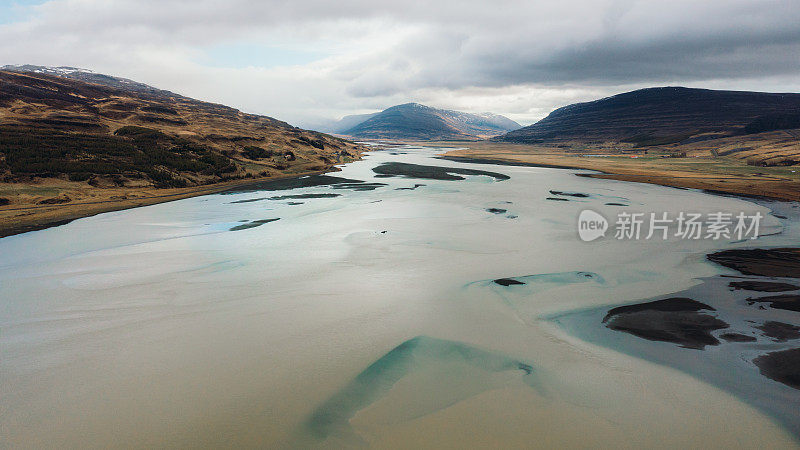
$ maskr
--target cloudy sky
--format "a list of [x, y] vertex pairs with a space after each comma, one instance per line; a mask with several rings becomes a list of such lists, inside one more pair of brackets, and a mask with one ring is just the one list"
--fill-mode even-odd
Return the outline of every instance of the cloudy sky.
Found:
[[270, 115], [302, 126], [313, 126], [328, 118], [379, 110], [395, 104], [415, 101], [433, 106], [475, 112], [490, 111], [506, 115], [526, 125], [536, 121], [556, 107], [647, 86], [672, 85], [765, 91], [800, 92], [800, 0], [661, 0], [457, 1], [305, 0], [268, 1], [218, 0], [0, 0], [0, 64], [70, 65], [125, 77], [200, 99], [223, 103], [246, 111]]

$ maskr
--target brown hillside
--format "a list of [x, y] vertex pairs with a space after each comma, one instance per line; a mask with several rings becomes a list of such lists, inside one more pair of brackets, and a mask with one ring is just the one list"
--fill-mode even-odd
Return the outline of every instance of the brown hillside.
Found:
[[54, 178], [87, 183], [96, 186], [136, 186], [177, 187], [194, 186], [222, 181], [322, 169], [355, 156], [360, 150], [355, 144], [323, 134], [299, 129], [270, 117], [244, 113], [233, 108], [192, 99], [163, 91], [128, 90], [43, 74], [0, 71], [0, 180], [4, 182], [30, 182], [36, 178]]

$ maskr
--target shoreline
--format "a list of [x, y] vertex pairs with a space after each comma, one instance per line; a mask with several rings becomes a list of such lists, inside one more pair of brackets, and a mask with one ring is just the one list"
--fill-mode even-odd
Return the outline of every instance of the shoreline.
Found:
[[[576, 175], [588, 178], [611, 179], [619, 181], [634, 182], [640, 182], [678, 189], [695, 189], [690, 187], [673, 184], [666, 184], [630, 179], [624, 179], [624, 175], [616, 174], [602, 170], [596, 169], [588, 169], [583, 167], [540, 163], [533, 163], [518, 161], [501, 159], [481, 158], [476, 158], [465, 156], [448, 156], [448, 152], [435, 158], [445, 160], [456, 162], [479, 164], [491, 164], [512, 166], [527, 167], [548, 168], [570, 170], [590, 170], [598, 173], [596, 174], [587, 173]], [[733, 197], [748, 200], [756, 200], [772, 202], [787, 202], [800, 201], [800, 193], [797, 200], [789, 200], [778, 197], [753, 194], [742, 192], [727, 191], [715, 189], [708, 189], [696, 188], [706, 193], [714, 195]]]
[[[633, 158], [622, 155], [604, 155], [604, 157], [587, 157], [562, 153], [544, 153], [534, 152], [534, 148], [522, 153], [519, 148], [499, 146], [492, 143], [490, 148], [470, 148], [446, 151], [438, 158], [452, 161], [469, 163], [511, 165], [578, 170], [590, 170], [598, 173], [580, 174], [584, 177], [653, 184], [676, 188], [698, 189], [716, 195], [733, 195], [751, 199], [796, 202], [800, 201], [800, 175], [794, 179], [767, 174], [772, 168], [738, 165], [728, 161], [718, 161], [708, 158], [687, 158], [679, 159], [657, 158], [661, 163], [674, 165], [678, 162], [687, 167], [662, 167], [642, 158]], [[732, 164], [734, 171], [726, 173], [717, 168], [717, 172], [699, 172], [711, 163], [718, 164]]]
[[[44, 205], [32, 205], [6, 208], [0, 208], [0, 239], [33, 231], [38, 231], [57, 226], [65, 225], [75, 220], [109, 212], [119, 211], [223, 192], [233, 189], [266, 182], [288, 179], [339, 171], [335, 165], [324, 169], [276, 176], [231, 181], [190, 188], [184, 188], [162, 189], [148, 188], [151, 192], [165, 192], [164, 194], [127, 198], [113, 198], [113, 195], [105, 199], [93, 201], [82, 201], [71, 203]], [[4, 215], [8, 213], [22, 212], [24, 215]], [[30, 214], [23, 213], [30, 210]], [[131, 191], [136, 192], [134, 187]]]
[[[753, 185], [746, 185], [749, 180], [733, 175], [714, 177], [678, 176], [667, 171], [662, 173], [643, 167], [627, 167], [631, 161], [615, 164], [611, 154], [606, 158], [589, 158], [566, 154], [538, 153], [529, 152], [525, 153], [507, 151], [519, 150], [519, 146], [495, 147], [488, 149], [474, 148], [477, 142], [414, 142], [405, 144], [433, 146], [463, 144], [465, 148], [450, 150], [438, 155], [437, 159], [466, 163], [507, 165], [574, 170], [589, 170], [597, 173], [579, 174], [583, 177], [652, 184], [681, 189], [697, 189], [713, 195], [732, 196], [750, 200], [799, 202], [800, 198], [800, 181], [795, 189], [790, 189], [785, 186], [777, 190], [772, 186], [760, 186], [761, 192], [753, 193]], [[67, 224], [71, 221], [100, 214], [223, 192], [230, 189], [260, 183], [338, 171], [334, 165], [324, 169], [277, 176], [233, 181], [192, 188], [164, 189], [146, 188], [151, 192], [167, 192], [159, 195], [147, 195], [130, 198], [114, 198], [113, 194], [99, 200], [47, 205], [31, 204], [0, 209], [0, 238]], [[30, 214], [5, 215], [9, 213], [30, 211]], [[730, 181], [744, 182], [745, 186], [734, 183], [726, 185]], [[793, 181], [781, 180], [788, 184], [794, 188]], [[479, 145], [497, 145], [479, 141]], [[129, 190], [135, 192], [136, 187]]]

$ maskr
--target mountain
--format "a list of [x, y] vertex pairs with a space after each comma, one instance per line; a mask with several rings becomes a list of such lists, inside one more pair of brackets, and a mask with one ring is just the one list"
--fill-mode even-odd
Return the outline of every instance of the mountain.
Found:
[[6, 66], [9, 70], [0, 71], [0, 183], [29, 183], [44, 179], [60, 180], [100, 187], [133, 187], [140, 186], [173, 187], [198, 186], [228, 180], [275, 176], [321, 170], [351, 159], [362, 150], [353, 143], [316, 132], [303, 130], [270, 117], [244, 113], [231, 107], [196, 100], [133, 81], [68, 67]]
[[325, 125], [325, 126], [321, 131], [337, 134], [341, 134], [371, 118], [380, 113], [378, 112], [374, 113], [349, 115], [343, 117], [337, 121], [333, 121]]
[[502, 116], [493, 114], [474, 114], [433, 108], [416, 103], [410, 103], [391, 107], [373, 115], [369, 115], [361, 122], [340, 133], [362, 139], [395, 139], [418, 140], [456, 140], [465, 139], [469, 140], [496, 136], [520, 127], [516, 122]]
[[502, 141], [536, 144], [573, 142], [582, 144], [619, 145], [637, 147], [674, 144], [686, 144], [800, 127], [800, 94], [728, 91], [674, 87], [662, 87], [637, 90], [590, 102], [574, 104], [557, 109], [539, 122], [496, 138]]
[[97, 73], [90, 70], [66, 66], [52, 67], [32, 65], [24, 64], [26, 65], [7, 65], [0, 67], [0, 70], [21, 73], [32, 73], [49, 75], [72, 79], [119, 89], [137, 92], [167, 95], [175, 97], [180, 97], [179, 95], [168, 91], [161, 90], [143, 83], [137, 82], [129, 79]]

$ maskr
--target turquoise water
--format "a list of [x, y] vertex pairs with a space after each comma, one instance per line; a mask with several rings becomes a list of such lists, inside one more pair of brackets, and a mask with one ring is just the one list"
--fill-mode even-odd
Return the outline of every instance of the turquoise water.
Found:
[[[113, 446], [396, 446], [469, 447], [492, 442], [514, 448], [537, 438], [553, 445], [685, 445], [702, 441], [743, 446], [768, 440], [777, 447], [795, 445], [780, 423], [732, 395], [691, 376], [583, 340], [548, 320], [555, 315], [631, 302], [691, 287], [698, 278], [724, 272], [704, 260], [706, 252], [748, 244], [717, 241], [579, 241], [575, 222], [581, 210], [589, 207], [610, 217], [621, 211], [771, 212], [764, 205], [692, 191], [579, 177], [571, 170], [456, 163], [433, 158], [441, 149], [409, 147], [394, 152], [376, 151], [324, 178], [310, 178], [233, 193], [205, 196], [85, 218], [60, 227], [0, 239], [0, 442], [2, 447]], [[444, 179], [404, 177], [372, 169], [393, 162], [460, 169]], [[793, 225], [768, 216], [759, 245], [786, 245], [797, 240]], [[588, 195], [549, 202], [550, 190]], [[503, 286], [492, 281], [506, 277], [524, 284]], [[581, 433], [568, 424], [584, 423]]]

